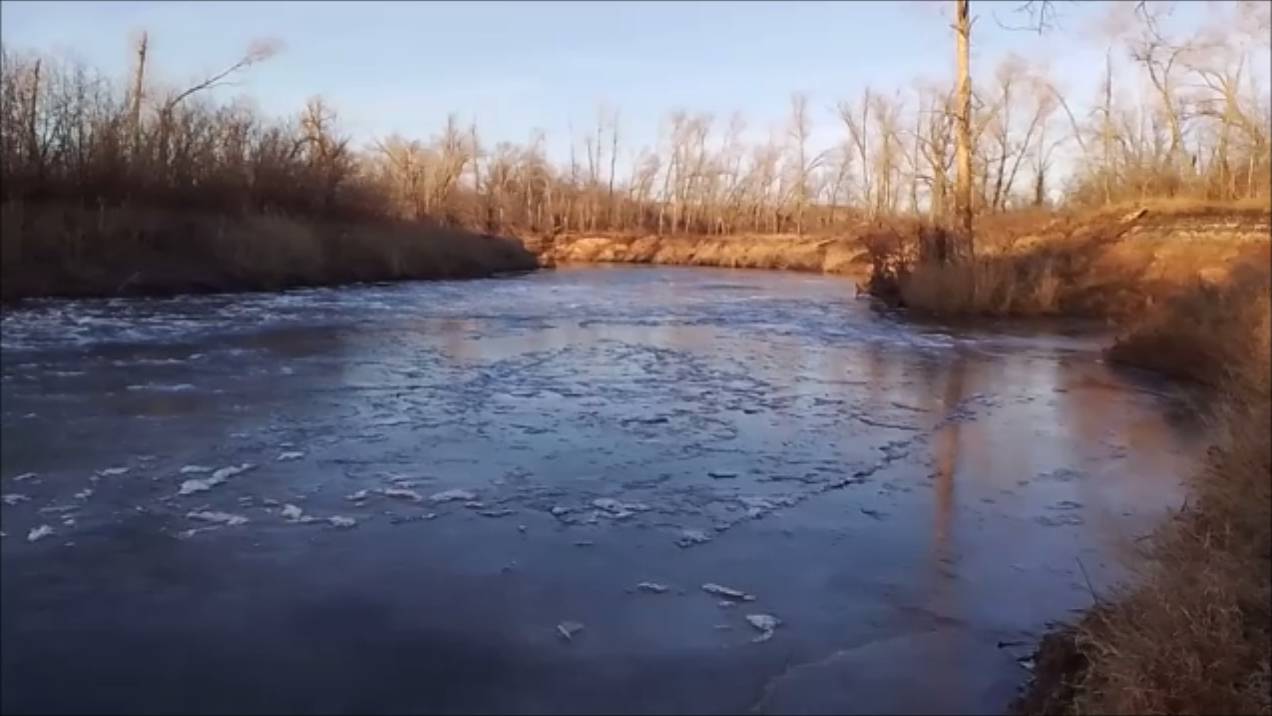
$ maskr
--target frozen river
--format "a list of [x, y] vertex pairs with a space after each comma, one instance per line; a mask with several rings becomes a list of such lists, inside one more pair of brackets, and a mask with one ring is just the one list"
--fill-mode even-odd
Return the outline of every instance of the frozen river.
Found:
[[558, 270], [497, 279], [306, 290], [278, 294], [32, 303], [3, 315], [0, 583], [4, 712], [668, 712], [980, 712], [1002, 708], [1028, 673], [1023, 658], [1048, 621], [1067, 618], [1118, 577], [1118, 553], [1183, 498], [1179, 480], [1198, 459], [1200, 430], [1169, 387], [1109, 369], [1099, 357], [1107, 336], [1073, 325], [956, 327], [912, 323], [855, 298], [847, 281], [808, 275], [685, 268], [602, 267]]

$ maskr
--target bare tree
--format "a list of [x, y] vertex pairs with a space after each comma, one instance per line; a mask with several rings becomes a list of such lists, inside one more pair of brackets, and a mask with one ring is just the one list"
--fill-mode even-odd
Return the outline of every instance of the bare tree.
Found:
[[970, 71], [971, 20], [968, 0], [955, 0], [956, 8], [955, 18], [957, 85], [956, 94], [956, 156], [957, 170], [955, 202], [961, 230], [969, 254], [974, 254], [972, 187], [972, 85]]

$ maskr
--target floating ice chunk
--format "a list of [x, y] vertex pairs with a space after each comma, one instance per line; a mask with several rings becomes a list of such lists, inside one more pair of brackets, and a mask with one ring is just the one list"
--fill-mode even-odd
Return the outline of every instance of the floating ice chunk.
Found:
[[305, 453], [302, 451], [289, 451], [280, 453], [275, 460], [281, 462], [298, 460], [304, 457]]
[[649, 506], [642, 503], [625, 503], [612, 498], [599, 498], [592, 501], [592, 505], [598, 509], [607, 513], [611, 516], [620, 517], [626, 517], [635, 512], [649, 510]]
[[293, 522], [298, 521], [303, 517], [303, 511], [300, 507], [289, 503], [284, 505], [283, 509], [281, 511], [281, 516]]
[[385, 496], [411, 500], [417, 502], [423, 499], [419, 493], [414, 490], [403, 488], [386, 488], [379, 491]]
[[551, 514], [559, 517], [566, 514], [570, 511], [570, 508], [562, 506], [554, 506], [551, 510]]
[[191, 479], [183, 482], [180, 486], [178, 494], [183, 496], [207, 491], [211, 489], [215, 486], [221, 484], [225, 480], [199, 479]]
[[362, 489], [350, 494], [346, 496], [346, 499], [352, 501], [359, 501], [367, 499], [369, 492], [367, 489]]
[[181, 531], [178, 536], [183, 539], [187, 539], [201, 532], [217, 530], [222, 527], [219, 525], [211, 525], [206, 527], [192, 528]]
[[39, 513], [62, 513], [72, 511], [78, 509], [78, 505], [59, 505], [55, 506], [47, 506], [39, 509]]
[[249, 521], [246, 517], [239, 515], [216, 511], [192, 511], [187, 513], [186, 518], [201, 521], [222, 524], [229, 526], [235, 526], [244, 524]]
[[255, 466], [249, 463], [245, 463], [238, 466], [229, 466], [215, 470], [209, 478], [185, 480], [179, 488], [178, 495], [188, 495], [207, 491], [225, 482], [228, 478], [254, 468]]
[[18, 493], [8, 493], [0, 495], [0, 499], [7, 505], [15, 505], [22, 502], [28, 501], [29, 497], [27, 495]]
[[572, 640], [573, 636], [584, 629], [584, 625], [578, 622], [572, 621], [563, 621], [556, 626], [557, 631], [564, 639], [568, 641]]
[[38, 476], [38, 473], [32, 472], [27, 472], [16, 476], [11, 479], [15, 482], [19, 482], [35, 478]]
[[681, 531], [681, 536], [676, 540], [676, 544], [681, 547], [686, 548], [698, 544], [705, 543], [711, 541], [711, 537], [701, 530], [686, 529]]
[[35, 542], [53, 534], [53, 529], [47, 525], [41, 525], [30, 530], [27, 536], [27, 542]]
[[106, 468], [98, 471], [98, 474], [102, 476], [116, 476], [125, 474], [129, 472], [131, 468], [125, 467], [114, 467], [110, 468]]
[[328, 522], [334, 527], [347, 529], [356, 526], [357, 520], [353, 518], [337, 515], [328, 518]]
[[214, 469], [213, 467], [193, 464], [183, 466], [179, 471], [179, 474], [200, 474], [212, 472]]
[[781, 624], [781, 620], [771, 614], [747, 614], [745, 617], [746, 621], [755, 629], [762, 632], [770, 632], [775, 629]]
[[471, 501], [476, 499], [476, 494], [468, 490], [460, 489], [451, 489], [436, 493], [430, 496], [429, 500], [434, 503], [442, 503], [454, 501]]
[[742, 591], [714, 583], [704, 583], [701, 588], [707, 593], [733, 600], [748, 601], [754, 601], [755, 597]]
[[636, 589], [640, 591], [659, 594], [667, 592], [669, 588], [665, 585], [659, 583], [649, 582], [641, 582], [636, 585]]
[[212, 478], [222, 481], [239, 474], [246, 472], [257, 467], [251, 463], [244, 463], [237, 466], [229, 466], [221, 468], [213, 472]]

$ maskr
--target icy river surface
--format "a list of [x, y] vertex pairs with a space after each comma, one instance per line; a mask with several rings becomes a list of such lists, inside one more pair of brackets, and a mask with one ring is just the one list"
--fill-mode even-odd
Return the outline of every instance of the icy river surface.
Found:
[[1183, 498], [1180, 482], [1202, 450], [1200, 429], [1171, 387], [1111, 369], [1099, 357], [1108, 336], [1081, 326], [998, 324], [964, 328], [912, 322], [855, 298], [844, 280], [797, 274], [706, 269], [629, 267], [565, 269], [497, 279], [302, 290], [279, 294], [31, 303], [3, 314], [0, 694], [5, 712], [902, 712], [1000, 711], [1029, 672], [1028, 651], [1049, 620], [1067, 619], [1120, 577], [1120, 555]]

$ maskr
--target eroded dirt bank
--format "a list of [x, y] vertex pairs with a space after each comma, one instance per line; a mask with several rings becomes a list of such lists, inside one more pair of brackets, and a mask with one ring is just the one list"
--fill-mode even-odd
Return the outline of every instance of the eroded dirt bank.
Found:
[[554, 238], [537, 237], [524, 240], [527, 248], [540, 256], [541, 262], [547, 265], [578, 263], [621, 263], [788, 270], [843, 275], [863, 281], [870, 274], [870, 262], [864, 244], [856, 237], [813, 237], [744, 235], [717, 237], [695, 236], [623, 236], [567, 235]]

